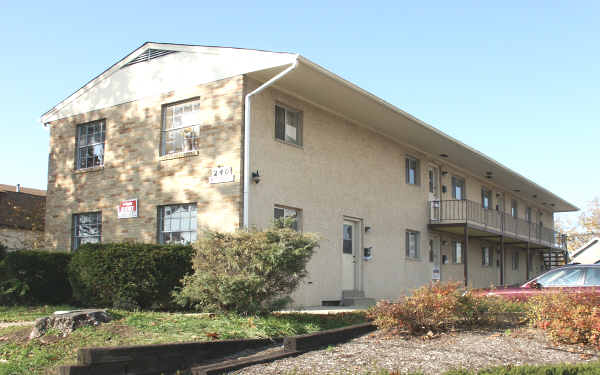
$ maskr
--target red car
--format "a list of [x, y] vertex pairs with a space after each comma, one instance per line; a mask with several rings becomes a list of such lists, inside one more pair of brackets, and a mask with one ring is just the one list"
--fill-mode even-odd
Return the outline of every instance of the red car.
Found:
[[569, 265], [553, 269], [537, 277], [518, 287], [510, 287], [495, 289], [490, 289], [474, 292], [479, 295], [498, 296], [518, 300], [525, 300], [532, 296], [543, 293], [554, 293], [558, 292], [567, 293], [590, 292], [600, 294], [600, 264], [586, 265], [577, 264], [575, 265]]

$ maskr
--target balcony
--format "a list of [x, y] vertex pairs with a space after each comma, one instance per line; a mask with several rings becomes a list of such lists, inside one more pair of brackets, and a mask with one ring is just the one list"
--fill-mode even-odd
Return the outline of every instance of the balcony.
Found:
[[428, 201], [428, 213], [430, 227], [437, 229], [453, 232], [452, 228], [468, 228], [470, 233], [472, 232], [474, 237], [504, 237], [508, 243], [521, 244], [533, 244], [541, 248], [561, 250], [566, 250], [566, 236], [549, 228], [517, 218], [499, 211], [483, 208], [480, 203], [466, 200], [441, 200], [441, 201]]

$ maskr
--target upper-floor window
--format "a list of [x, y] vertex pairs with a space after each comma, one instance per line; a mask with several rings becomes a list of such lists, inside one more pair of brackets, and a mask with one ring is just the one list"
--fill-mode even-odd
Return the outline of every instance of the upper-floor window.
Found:
[[84, 213], [74, 214], [72, 218], [72, 241], [71, 248], [74, 250], [78, 249], [82, 244], [89, 243], [97, 243], [101, 242], [102, 222], [102, 217], [101, 212], [93, 212], [91, 213]]
[[406, 165], [406, 183], [412, 185], [420, 185], [419, 176], [419, 160], [413, 157], [407, 156], [405, 161]]
[[489, 209], [491, 205], [492, 195], [492, 194], [491, 190], [484, 188], [482, 188], [482, 207], [486, 209]]
[[176, 243], [187, 244], [197, 241], [197, 207], [194, 202], [189, 204], [182, 204], [158, 206], [158, 242], [162, 244], [169, 243]]
[[465, 179], [456, 176], [452, 176], [452, 198], [457, 200], [461, 200], [466, 199]]
[[289, 219], [293, 219], [292, 225], [292, 229], [299, 231], [301, 227], [301, 210], [299, 209], [276, 205], [274, 208], [274, 219], [277, 220]]
[[463, 243], [460, 241], [453, 241], [453, 260], [453, 264], [462, 264], [463, 262]]
[[77, 152], [76, 169], [80, 169], [96, 167], [103, 165], [104, 155], [105, 131], [105, 120], [98, 120], [77, 126]]
[[513, 199], [511, 202], [511, 216], [516, 218], [518, 215], [518, 205], [517, 201]]
[[199, 148], [200, 138], [201, 112], [200, 114], [200, 99], [193, 99], [182, 103], [170, 104], [163, 107], [162, 132], [162, 136], [161, 155], [197, 150]]
[[437, 174], [438, 175], [437, 169], [433, 167], [429, 167], [428, 172], [428, 187], [429, 193], [431, 193], [435, 195], [433, 196], [437, 196], [438, 182]]
[[300, 146], [302, 145], [302, 112], [285, 107], [278, 104], [275, 107], [275, 138], [284, 142]]
[[525, 218], [527, 222], [531, 223], [532, 221], [532, 211], [531, 207], [527, 207], [525, 213]]
[[418, 259], [420, 258], [419, 239], [419, 232], [415, 231], [407, 230], [406, 233], [406, 258]]
[[433, 263], [434, 262], [436, 261], [436, 255], [434, 251], [434, 241], [435, 240], [431, 239], [429, 241], [429, 262]]

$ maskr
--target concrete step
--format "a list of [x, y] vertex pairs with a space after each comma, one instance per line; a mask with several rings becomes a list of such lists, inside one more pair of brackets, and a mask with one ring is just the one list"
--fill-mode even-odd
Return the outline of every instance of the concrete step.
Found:
[[342, 307], [343, 306], [349, 306], [364, 307], [368, 307], [372, 306], [376, 304], [376, 300], [372, 298], [361, 297], [357, 297], [355, 298], [343, 298], [341, 302]]
[[343, 290], [342, 293], [342, 299], [347, 298], [364, 298], [365, 296], [364, 291], [350, 290]]

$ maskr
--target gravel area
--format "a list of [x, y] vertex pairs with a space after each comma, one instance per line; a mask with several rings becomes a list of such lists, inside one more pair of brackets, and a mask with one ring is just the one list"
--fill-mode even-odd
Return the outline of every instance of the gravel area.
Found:
[[383, 369], [402, 372], [422, 372], [426, 374], [437, 374], [453, 369], [479, 369], [501, 365], [541, 364], [566, 362], [571, 363], [598, 360], [598, 352], [591, 349], [577, 346], [557, 346], [548, 341], [542, 332], [527, 328], [522, 328], [510, 331], [477, 331], [448, 333], [432, 338], [398, 337], [387, 337], [377, 333], [366, 335], [343, 344], [321, 350], [309, 352], [296, 357], [279, 360], [271, 363], [252, 366], [235, 372], [235, 374], [350, 374], [376, 372]]

